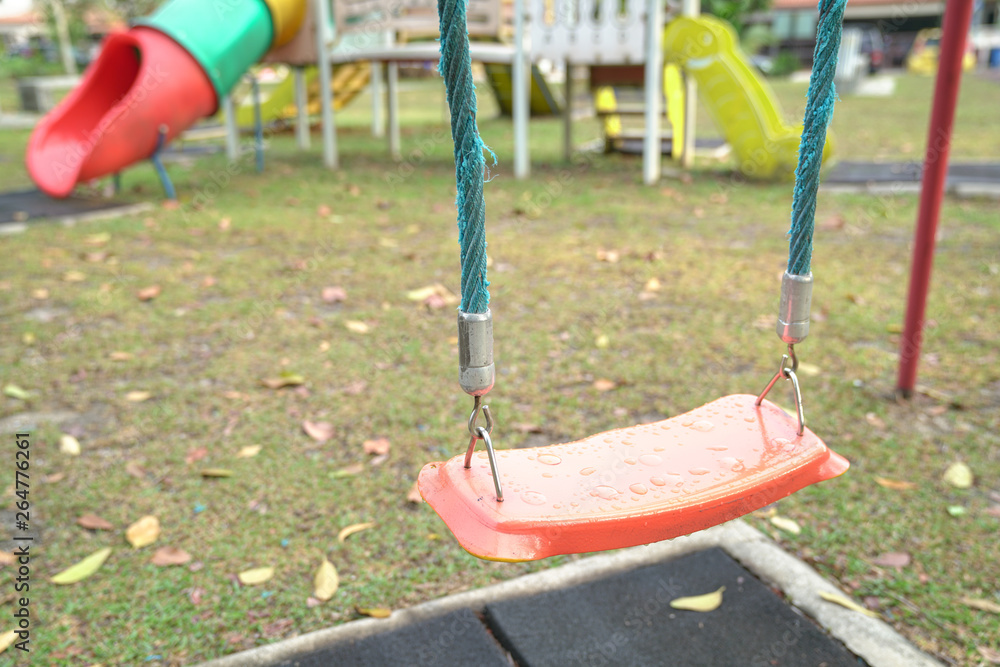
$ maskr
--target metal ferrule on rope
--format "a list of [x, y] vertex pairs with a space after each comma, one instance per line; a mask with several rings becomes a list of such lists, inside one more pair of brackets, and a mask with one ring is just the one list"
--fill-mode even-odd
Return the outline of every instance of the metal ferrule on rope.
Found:
[[492, 313], [488, 308], [485, 313], [468, 313], [458, 310], [459, 382], [462, 389], [471, 396], [484, 396], [492, 389], [495, 379], [495, 368], [493, 350], [493, 330]]
[[811, 271], [808, 275], [793, 275], [786, 271], [783, 276], [779, 309], [776, 331], [780, 339], [790, 345], [798, 343], [805, 339], [809, 332], [813, 279]]

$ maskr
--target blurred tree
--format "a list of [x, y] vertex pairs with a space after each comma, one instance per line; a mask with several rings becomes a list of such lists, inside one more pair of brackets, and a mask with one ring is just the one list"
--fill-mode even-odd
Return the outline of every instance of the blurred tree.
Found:
[[702, 0], [702, 11], [725, 20], [730, 23], [742, 38], [748, 25], [747, 20], [751, 14], [769, 11], [771, 4], [771, 0]]

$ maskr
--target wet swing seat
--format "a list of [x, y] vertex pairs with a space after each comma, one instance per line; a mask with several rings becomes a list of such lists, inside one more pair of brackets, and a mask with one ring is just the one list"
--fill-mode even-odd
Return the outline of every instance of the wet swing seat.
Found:
[[752, 512], [809, 485], [841, 475], [850, 467], [848, 461], [832, 451], [810, 429], [797, 436], [797, 420], [766, 400], [757, 408], [755, 395], [733, 395], [719, 399], [683, 415], [659, 422], [610, 431], [570, 443], [496, 452], [505, 500], [498, 503], [486, 451], [476, 452], [470, 469], [464, 468], [464, 455], [424, 466], [419, 476], [419, 491], [469, 553], [480, 558], [501, 561], [527, 561], [563, 554], [607, 550], [650, 543], [692, 533]]

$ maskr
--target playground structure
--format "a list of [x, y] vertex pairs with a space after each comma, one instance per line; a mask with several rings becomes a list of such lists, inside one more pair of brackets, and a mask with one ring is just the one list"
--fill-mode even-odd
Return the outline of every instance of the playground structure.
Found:
[[[79, 87], [38, 125], [27, 150], [28, 172], [43, 191], [55, 197], [67, 196], [78, 182], [116, 173], [136, 161], [150, 158], [198, 120], [224, 109], [230, 158], [237, 156], [238, 126], [295, 117], [300, 147], [308, 147], [310, 115], [320, 115], [325, 165], [338, 166], [335, 114], [369, 85], [373, 96], [373, 127], [380, 132], [384, 78], [390, 154], [399, 156], [398, 67], [403, 62], [438, 60], [436, 4], [421, 0], [400, 5], [382, 0], [239, 0], [222, 16], [191, 0], [172, 0], [128, 32], [112, 35]], [[693, 82], [697, 81], [706, 106], [735, 153], [740, 169], [751, 178], [787, 178], [794, 165], [799, 128], [786, 125], [773, 93], [748, 64], [730, 27], [711, 17], [682, 17], [665, 24], [658, 3], [641, 0], [598, 0], [584, 9], [566, 0], [531, 0], [528, 7], [516, 0], [509, 30], [499, 0], [473, 0], [470, 7], [471, 58], [483, 63], [503, 109], [509, 109], [514, 121], [513, 172], [521, 179], [529, 174], [528, 119], [530, 114], [563, 113], [566, 157], [572, 152], [572, 66], [638, 65], [645, 69], [643, 102], [637, 113], [643, 115], [643, 174], [647, 184], [659, 180], [662, 139], [672, 140], [671, 157], [689, 160]], [[292, 74], [270, 91], [256, 113], [257, 96], [237, 107], [230, 94], [245, 72], [256, 63], [292, 66]], [[543, 59], [564, 65], [568, 75], [561, 108], [534, 63]], [[605, 108], [605, 127], [612, 131], [623, 108]], [[597, 90], [598, 106], [610, 99], [608, 90]], [[665, 97], [667, 133], [660, 134]], [[579, 21], [579, 12], [590, 12], [594, 21]], [[692, 84], [683, 85], [682, 70]], [[500, 41], [512, 32], [512, 43]]]

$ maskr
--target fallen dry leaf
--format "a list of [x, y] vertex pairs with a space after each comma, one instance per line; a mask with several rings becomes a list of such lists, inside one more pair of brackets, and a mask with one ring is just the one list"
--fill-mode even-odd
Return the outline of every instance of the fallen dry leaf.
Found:
[[879, 618], [878, 614], [858, 604], [852, 600], [841, 594], [835, 593], [830, 593], [826, 591], [820, 591], [818, 596], [822, 599], [839, 605], [846, 608], [866, 615], [873, 618]]
[[244, 585], [249, 586], [258, 585], [267, 582], [274, 576], [275, 570], [273, 567], [259, 567], [240, 572], [237, 576], [240, 582]]
[[874, 481], [881, 486], [894, 490], [910, 490], [916, 488], [917, 484], [912, 482], [896, 480], [880, 477], [876, 477]]
[[203, 447], [198, 447], [189, 451], [185, 458], [185, 463], [190, 464], [199, 461], [206, 457], [208, 453], [207, 447], [201, 446]]
[[262, 445], [251, 445], [242, 447], [236, 455], [237, 458], [250, 458], [254, 457], [259, 454], [262, 449]]
[[984, 646], [976, 646], [977, 650], [984, 660], [991, 664], [1000, 664], [1000, 651]]
[[291, 373], [282, 373], [281, 376], [259, 380], [262, 385], [271, 389], [277, 389], [294, 386], [299, 386], [305, 384], [305, 378], [299, 374]]
[[406, 295], [409, 300], [418, 302], [433, 308], [438, 308], [449, 305], [457, 305], [459, 301], [458, 297], [450, 290], [439, 282], [434, 284], [408, 291]]
[[886, 425], [884, 421], [873, 412], [866, 413], [866, 421], [875, 428], [881, 430], [885, 429]]
[[317, 571], [314, 577], [314, 588], [313, 597], [322, 601], [328, 601], [333, 597], [339, 586], [339, 579], [338, 574], [334, 566], [328, 559], [324, 558], [323, 562]]
[[872, 559], [872, 563], [877, 566], [886, 567], [902, 568], [908, 566], [912, 561], [910, 554], [905, 552], [887, 552]]
[[960, 489], [969, 489], [973, 484], [973, 473], [967, 464], [961, 462], [957, 462], [951, 464], [943, 475], [943, 481], [953, 487]]
[[131, 391], [126, 393], [125, 398], [126, 401], [136, 403], [148, 401], [152, 396], [152, 392], [144, 391], [136, 390], [138, 391]]
[[181, 565], [189, 562], [193, 559], [188, 552], [176, 547], [166, 546], [159, 549], [155, 552], [151, 560], [152, 565], [160, 566]]
[[200, 470], [200, 476], [207, 478], [227, 478], [233, 476], [233, 471], [229, 469], [219, 468], [208, 468]]
[[144, 479], [148, 473], [142, 465], [134, 461], [131, 461], [126, 464], [125, 469], [129, 475], [139, 479]]
[[643, 290], [647, 292], [658, 292], [661, 288], [661, 284], [659, 280], [655, 277], [649, 279], [645, 284]]
[[359, 523], [350, 525], [342, 529], [338, 534], [338, 541], [342, 543], [350, 536], [356, 533], [366, 530], [375, 526], [375, 523], [371, 522], [367, 522], [365, 523]]
[[153, 285], [137, 290], [136, 295], [139, 300], [144, 302], [149, 301], [157, 297], [161, 294], [161, 287], [158, 285]]
[[392, 612], [390, 608], [378, 607], [366, 608], [356, 607], [356, 611], [360, 614], [374, 618], [388, 618]]
[[81, 516], [77, 520], [77, 524], [87, 529], [94, 530], [114, 530], [114, 526], [108, 521], [94, 514], [87, 513]]
[[75, 564], [52, 577], [50, 580], [54, 584], [65, 585], [76, 583], [92, 575], [100, 568], [110, 555], [112, 551], [111, 547], [106, 547], [97, 551]]
[[0, 635], [0, 655], [15, 642], [20, 636], [17, 631], [10, 630]]
[[303, 431], [310, 437], [322, 445], [333, 437], [334, 433], [334, 426], [328, 422], [312, 422], [306, 419], [302, 424]]
[[64, 273], [61, 279], [66, 282], [82, 282], [86, 280], [86, 276], [83, 272], [76, 270], [71, 270]]
[[137, 549], [151, 544], [156, 541], [160, 533], [160, 524], [158, 518], [152, 515], [148, 515], [143, 517], [128, 527], [126, 531], [126, 538], [133, 547]]
[[4, 566], [13, 564], [17, 562], [17, 557], [12, 553], [4, 551], [0, 551], [0, 566]]
[[40, 478], [42, 482], [52, 484], [61, 481], [65, 478], [66, 474], [64, 472], [54, 473], [55, 474], [44, 475]]
[[970, 607], [983, 611], [990, 612], [996, 614], [1000, 614], [1000, 604], [989, 600], [977, 598], [963, 597], [961, 600], [962, 603]]
[[106, 244], [111, 238], [110, 233], [103, 232], [89, 235], [83, 240], [84, 244], [91, 246], [101, 246]]
[[801, 528], [796, 521], [786, 517], [777, 515], [770, 517], [770, 522], [780, 529], [794, 535], [799, 535], [801, 532]]
[[703, 612], [709, 612], [718, 608], [722, 604], [725, 587], [724, 585], [716, 591], [702, 595], [678, 598], [671, 601], [670, 606], [675, 609]]
[[346, 300], [347, 296], [346, 290], [344, 288], [337, 286], [330, 286], [322, 288], [321, 297], [325, 303], [332, 304], [342, 302]]
[[353, 320], [349, 320], [345, 322], [345, 326], [349, 331], [360, 334], [364, 334], [369, 333], [370, 329], [369, 325], [364, 322], [360, 321]]
[[407, 494], [406, 498], [408, 502], [416, 504], [422, 503], [423, 499], [419, 491], [417, 482], [414, 482]]
[[59, 446], [60, 451], [71, 456], [79, 456], [81, 453], [81, 447], [79, 441], [74, 436], [66, 434], [60, 435]]
[[11, 383], [4, 386], [3, 393], [8, 397], [26, 401], [31, 397], [31, 393], [25, 390], [19, 386]]
[[617, 263], [620, 259], [620, 253], [615, 250], [605, 250], [601, 249], [596, 252], [596, 258], [600, 261], [610, 263]]
[[615, 389], [617, 385], [614, 381], [607, 379], [597, 379], [593, 384], [594, 389], [601, 393], [606, 392]]
[[109, 354], [109, 358], [114, 361], [127, 361], [133, 359], [134, 355], [128, 352], [122, 351], [114, 351]]
[[389, 440], [383, 437], [364, 441], [363, 445], [363, 449], [366, 454], [381, 455], [387, 455], [390, 449], [390, 444]]
[[356, 475], [364, 471], [365, 467], [363, 463], [355, 463], [335, 471], [331, 473], [331, 477], [336, 478], [346, 477]]

